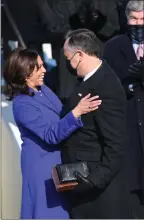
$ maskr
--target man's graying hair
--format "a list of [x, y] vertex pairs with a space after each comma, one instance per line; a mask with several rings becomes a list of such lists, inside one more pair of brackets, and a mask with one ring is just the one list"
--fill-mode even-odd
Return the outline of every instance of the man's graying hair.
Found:
[[95, 56], [100, 57], [100, 51], [98, 43], [98, 40], [94, 32], [91, 31], [87, 29], [76, 29], [78, 30], [69, 31], [65, 37], [65, 40], [67, 40], [67, 46], [73, 53], [77, 51], [78, 50], [80, 50], [87, 54], [91, 56]]
[[126, 7], [126, 11], [125, 11], [127, 19], [129, 18], [129, 15], [131, 11], [139, 12], [143, 10], [144, 10], [144, 1], [136, 0], [130, 0], [127, 5]]

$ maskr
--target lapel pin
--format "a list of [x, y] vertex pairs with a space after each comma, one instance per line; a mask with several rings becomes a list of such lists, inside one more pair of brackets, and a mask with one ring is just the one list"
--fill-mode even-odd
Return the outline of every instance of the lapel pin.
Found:
[[77, 93], [79, 94], [77, 95], [81, 97], [83, 95], [81, 93]]

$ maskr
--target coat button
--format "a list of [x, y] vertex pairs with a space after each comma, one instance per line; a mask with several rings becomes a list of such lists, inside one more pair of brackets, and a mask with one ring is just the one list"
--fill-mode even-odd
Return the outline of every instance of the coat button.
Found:
[[140, 99], [138, 97], [137, 102], [140, 102]]
[[139, 122], [139, 126], [142, 126], [142, 124], [143, 123]]

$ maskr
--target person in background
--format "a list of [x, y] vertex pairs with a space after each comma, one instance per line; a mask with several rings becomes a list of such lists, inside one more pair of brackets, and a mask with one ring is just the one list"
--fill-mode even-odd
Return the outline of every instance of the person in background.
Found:
[[[117, 34], [120, 30], [118, 15], [117, 4], [116, 5], [117, 0], [105, 1], [107, 0], [76, 0], [32, 0], [33, 4], [36, 6], [38, 13], [40, 17], [41, 24], [43, 28], [47, 33], [47, 38], [52, 45], [53, 58], [56, 59], [57, 66], [50, 71], [45, 77], [45, 84], [53, 90], [64, 104], [74, 89], [77, 84], [79, 84], [79, 78], [71, 73], [67, 67], [63, 53], [63, 49], [64, 37], [67, 31], [76, 29], [81, 28], [86, 28], [94, 31], [98, 39], [100, 48], [103, 49], [104, 42]], [[106, 9], [109, 8], [109, 10]]]
[[[89, 7], [89, 14], [87, 18], [88, 27], [87, 28], [94, 32], [101, 43], [100, 45], [101, 50], [103, 49], [104, 43], [105, 42], [109, 39], [115, 36], [119, 33], [120, 33], [120, 29], [117, 2], [119, 0], [104, 1], [106, 0], [97, 1], [99, 0], [92, 0], [92, 2]], [[108, 9], [109, 7], [109, 11]]]
[[125, 154], [127, 146], [126, 115], [126, 97], [122, 86], [117, 76], [107, 63], [100, 58], [100, 51], [98, 42], [95, 33], [86, 29], [78, 29], [67, 34], [64, 46], [64, 53], [67, 59], [68, 64], [73, 68], [75, 72], [82, 80], [79, 86], [77, 86], [64, 105], [63, 110], [64, 115], [72, 109], [79, 101], [81, 97], [90, 92], [93, 94], [99, 94], [102, 101], [102, 103], [97, 111], [81, 116], [84, 126], [76, 131], [69, 137], [65, 141], [61, 149], [62, 153], [62, 163], [76, 163], [82, 161], [86, 161], [88, 165], [90, 172], [87, 178], [86, 178], [79, 173], [74, 173], [78, 180], [78, 186], [73, 190], [66, 193], [68, 199], [70, 203], [70, 209], [69, 211], [71, 218], [78, 219], [110, 219], [117, 218], [121, 219], [126, 218], [130, 218], [127, 187], [127, 181], [125, 177]]
[[[80, 28], [86, 28], [92, 31], [96, 34], [101, 51], [103, 51], [104, 43], [105, 42], [112, 37], [119, 33], [120, 29], [118, 14], [118, 11], [116, 1], [118, 0], [105, 1], [107, 0], [86, 0], [88, 1], [83, 0], [82, 3], [74, 15], [70, 17], [70, 21], [76, 21], [70, 26], [72, 27], [68, 29], [74, 30]], [[61, 50], [60, 58], [58, 68], [58, 72], [59, 84], [57, 92], [58, 97], [59, 96], [63, 103], [65, 103], [67, 99], [72, 93], [75, 88], [79, 83], [79, 79], [76, 75], [72, 75], [73, 71], [72, 72], [67, 68], [63, 53], [63, 50]]]
[[43, 83], [44, 75], [46, 71], [43, 66], [43, 62], [37, 52], [27, 49], [18, 48], [13, 51], [6, 60], [4, 70], [4, 78], [6, 83], [5, 88], [5, 94], [8, 99], [13, 101], [13, 110], [14, 118], [21, 134], [22, 144], [21, 160], [22, 178], [22, 195], [21, 218], [24, 219], [37, 219], [61, 218], [63, 219], [68, 218], [67, 208], [67, 204], [64, 200], [61, 194], [57, 193], [51, 177], [51, 173], [52, 167], [61, 162], [60, 155], [60, 142], [71, 135], [71, 134], [84, 125], [80, 117], [83, 114], [96, 110], [101, 102], [95, 97], [90, 97], [90, 94], [81, 99], [77, 105], [64, 118], [60, 119], [62, 104], [55, 94], [47, 87]]
[[143, 57], [144, 55], [144, 2], [137, 0], [129, 1], [126, 7], [127, 27], [127, 31], [125, 34], [116, 37], [107, 42], [105, 45], [103, 56], [104, 58], [114, 70], [120, 79], [123, 86], [127, 97], [127, 124], [129, 136], [129, 147], [127, 153], [129, 157], [127, 164], [126, 175], [129, 180], [129, 186], [130, 200], [132, 212], [134, 218], [144, 218], [144, 63]]
[[125, 12], [126, 6], [129, 0], [117, 0], [117, 7], [119, 20], [120, 30], [120, 34], [124, 34], [127, 30], [127, 20]]

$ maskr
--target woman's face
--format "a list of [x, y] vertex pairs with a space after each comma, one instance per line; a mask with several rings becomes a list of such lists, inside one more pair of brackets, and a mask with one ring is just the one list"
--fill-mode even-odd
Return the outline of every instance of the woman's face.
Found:
[[46, 70], [43, 65], [43, 61], [42, 61], [40, 56], [39, 55], [37, 59], [38, 65], [38, 69], [35, 65], [34, 71], [32, 73], [26, 80], [27, 85], [33, 88], [35, 88], [39, 86], [43, 85], [44, 76], [46, 72]]

